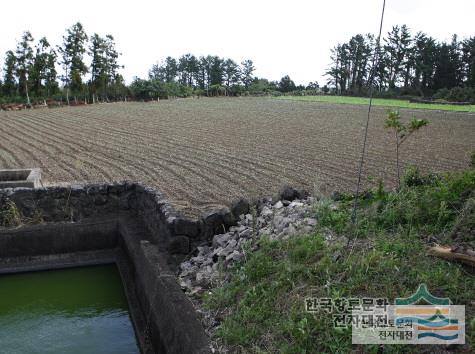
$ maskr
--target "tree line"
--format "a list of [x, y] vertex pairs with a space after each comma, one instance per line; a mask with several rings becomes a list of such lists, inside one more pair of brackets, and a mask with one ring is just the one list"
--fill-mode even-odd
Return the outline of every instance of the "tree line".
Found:
[[287, 74], [279, 81], [270, 81], [264, 78], [259, 78], [254, 75], [255, 68], [252, 60], [248, 59], [243, 61], [239, 64], [230, 58], [222, 58], [210, 55], [197, 57], [189, 52], [177, 58], [167, 57], [161, 62], [153, 65], [149, 72], [148, 79], [135, 78], [129, 87], [132, 97], [146, 100], [164, 97], [185, 97], [193, 95], [220, 96], [257, 95], [278, 94], [309, 89], [318, 89], [318, 82], [312, 82], [306, 87], [301, 85], [297, 86]]
[[234, 60], [210, 55], [197, 57], [189, 53], [176, 58], [168, 57], [160, 63], [153, 65], [149, 72], [149, 76], [148, 80], [135, 78], [130, 87], [131, 93], [136, 97], [144, 99], [151, 99], [159, 97], [172, 96], [208, 95], [208, 96], [231, 95], [236, 95], [249, 88], [254, 78], [253, 73], [255, 68], [252, 60], [245, 60], [239, 65]]
[[6, 52], [2, 77], [0, 81], [0, 103], [15, 102], [37, 103], [49, 100], [66, 101], [67, 105], [82, 102], [90, 102], [123, 100], [127, 98], [142, 100], [173, 97], [202, 96], [274, 95], [308, 91], [316, 93], [320, 87], [317, 82], [310, 82], [307, 86], [297, 85], [287, 74], [279, 81], [272, 81], [254, 76], [255, 68], [253, 60], [247, 59], [239, 63], [229, 58], [223, 58], [214, 55], [198, 56], [188, 53], [177, 58], [169, 57], [152, 66], [147, 79], [135, 78], [130, 85], [126, 86], [120, 71], [123, 67], [119, 62], [121, 53], [117, 51], [114, 37], [109, 34], [102, 36], [96, 33], [89, 36], [79, 21], [66, 30], [59, 45], [53, 46], [45, 36], [36, 41], [28, 30], [23, 33], [15, 48]]
[[[0, 91], [4, 101], [20, 102], [26, 100], [27, 105], [34, 101], [60, 97], [64, 96], [69, 105], [71, 97], [74, 101], [83, 100], [92, 100], [90, 101], [116, 99], [125, 95], [127, 91], [123, 78], [119, 72], [122, 67], [118, 62], [120, 55], [117, 51], [113, 35], [100, 36], [97, 32], [90, 36], [86, 33], [82, 24], [78, 22], [66, 30], [65, 34], [62, 38], [62, 43], [56, 47], [50, 44], [46, 37], [42, 37], [36, 43], [29, 30], [23, 33], [14, 50], [6, 51], [3, 72], [3, 80], [0, 80]], [[58, 75], [57, 66], [61, 66], [63, 74]], [[90, 65], [86, 65], [86, 54], [90, 59]], [[62, 86], [59, 85], [58, 80], [62, 81]]]
[[[391, 96], [404, 95], [433, 96], [443, 98], [451, 93], [458, 92], [461, 99], [470, 99], [471, 94], [475, 100], [475, 37], [459, 40], [458, 36], [454, 34], [450, 42], [440, 42], [423, 32], [417, 32], [414, 36], [406, 25], [393, 27], [381, 41], [377, 55], [377, 60], [374, 68], [372, 68], [372, 61], [376, 45], [376, 38], [370, 34], [358, 34], [352, 37], [348, 42], [337, 44], [331, 51], [331, 64], [326, 73], [328, 84], [338, 94], [363, 95], [367, 93], [369, 86], [372, 80], [377, 94]], [[374, 73], [373, 80], [369, 77]]]

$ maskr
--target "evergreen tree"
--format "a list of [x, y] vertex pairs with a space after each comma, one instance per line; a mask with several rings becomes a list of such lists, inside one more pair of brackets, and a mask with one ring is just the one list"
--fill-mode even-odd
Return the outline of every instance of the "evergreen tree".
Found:
[[463, 74], [465, 81], [465, 85], [471, 87], [475, 87], [475, 37], [471, 37], [466, 39], [462, 42], [462, 62]]
[[255, 70], [252, 60], [246, 60], [241, 63], [241, 80], [243, 84], [246, 89], [249, 88], [249, 87], [253, 80], [253, 73]]
[[195, 79], [197, 85], [200, 89], [204, 90], [208, 88], [209, 80], [209, 65], [208, 61], [210, 57], [205, 57], [201, 56], [198, 60], [197, 71]]
[[454, 35], [450, 44], [442, 43], [439, 47], [437, 54], [437, 58], [434, 77], [434, 83], [433, 85], [435, 90], [460, 86], [462, 82], [462, 64], [460, 58], [459, 44], [456, 35]]
[[296, 86], [295, 84], [287, 74], [286, 76], [282, 77], [278, 85], [279, 91], [286, 93], [286, 92], [290, 92], [296, 90]]
[[123, 79], [118, 70], [124, 67], [117, 62], [121, 53], [117, 53], [116, 46], [114, 39], [112, 35], [108, 34], [105, 40], [105, 51], [106, 73], [106, 95], [109, 88], [113, 87], [117, 88], [123, 85]]
[[211, 60], [210, 70], [209, 74], [210, 80], [210, 84], [213, 85], [222, 85], [223, 83], [223, 75], [224, 77], [223, 68], [223, 60], [217, 56], [213, 56]]
[[34, 59], [31, 73], [32, 91], [37, 97], [48, 97], [57, 91], [57, 85], [56, 78], [57, 74], [55, 66], [56, 58], [57, 57], [55, 52], [45, 37], [41, 38], [36, 46], [36, 53]]
[[[433, 95], [437, 90], [445, 88], [449, 89], [464, 86], [473, 87], [475, 83], [475, 38], [469, 38], [459, 42], [455, 34], [450, 43], [438, 43], [432, 38], [421, 32], [412, 37], [406, 25], [393, 27], [384, 40], [385, 44], [378, 55], [379, 61], [374, 69], [376, 87], [382, 92], [389, 90], [391, 94], [418, 92], [421, 96], [428, 95]], [[370, 35], [355, 35], [347, 43], [337, 44], [331, 51], [331, 65], [325, 74], [328, 78], [327, 82], [339, 94], [351, 93], [356, 94], [363, 93], [368, 88], [369, 76], [372, 71], [370, 59], [374, 48], [374, 38]], [[470, 90], [466, 90], [463, 94], [455, 95], [459, 97], [470, 95]]]
[[305, 89], [308, 90], [317, 90], [319, 89], [319, 85], [317, 81], [313, 82], [309, 82], [309, 83], [306, 87]]
[[349, 78], [349, 89], [353, 94], [361, 92], [361, 91], [367, 80], [367, 76], [369, 67], [368, 63], [372, 53], [372, 36], [368, 35], [364, 36], [359, 34], [350, 39], [347, 49], [348, 52], [346, 56], [348, 59], [348, 65], [347, 63]]
[[196, 70], [196, 58], [191, 54], [189, 53], [184, 55], [179, 58], [177, 68], [179, 75], [179, 82], [183, 85], [193, 86], [193, 77]]
[[178, 71], [177, 60], [169, 56], [160, 65], [158, 64], [153, 65], [151, 70], [149, 72], [149, 78], [157, 80], [164, 82], [170, 83], [175, 81]]
[[332, 62], [332, 64], [328, 70], [326, 71], [325, 75], [329, 77], [327, 84], [331, 86], [335, 87], [336, 93], [341, 94], [343, 90], [346, 90], [346, 85], [343, 81], [344, 72], [342, 66], [342, 62], [344, 54], [343, 45], [339, 44], [331, 49], [331, 54], [330, 58]]
[[105, 52], [106, 43], [105, 45], [105, 40], [96, 33], [94, 33], [90, 39], [89, 54], [91, 58], [90, 72], [91, 76], [90, 82], [89, 84], [91, 89], [92, 97], [93, 102], [95, 102], [99, 91], [104, 98], [105, 94], [107, 77], [106, 71]]
[[88, 38], [81, 23], [78, 22], [66, 31], [66, 35], [63, 38], [63, 44], [58, 49], [62, 59], [61, 63], [65, 72], [65, 73], [62, 77], [63, 82], [66, 89], [66, 97], [69, 105], [69, 90], [75, 95], [82, 92], [83, 88], [82, 78], [87, 72], [87, 67], [83, 61], [83, 57], [86, 50], [85, 46]]
[[2, 93], [6, 96], [12, 97], [18, 95], [18, 87], [17, 82], [15, 76], [16, 70], [17, 72], [16, 65], [16, 59], [15, 54], [11, 51], [7, 51], [5, 55], [5, 59], [3, 73], [3, 82]]
[[118, 63], [119, 54], [115, 48], [115, 43], [112, 35], [108, 35], [104, 38], [95, 33], [91, 38], [90, 41], [89, 53], [92, 59], [91, 64], [91, 76], [90, 85], [94, 103], [96, 100], [98, 92], [102, 95], [102, 100], [108, 100], [113, 86], [114, 88], [113, 92], [116, 92], [119, 86], [123, 84], [123, 78], [118, 73], [119, 68], [122, 68]]
[[437, 45], [434, 39], [419, 31], [414, 38], [413, 55], [413, 69], [414, 71], [412, 81], [412, 87], [422, 95], [422, 96], [429, 91], [433, 84], [433, 79], [435, 68]]
[[236, 87], [239, 83], [240, 77], [240, 73], [238, 64], [231, 59], [227, 59], [222, 62], [223, 75], [223, 79], [226, 87], [226, 91], [228, 95], [232, 87]]
[[389, 88], [395, 88], [398, 81], [401, 77], [401, 74], [404, 70], [410, 49], [412, 39], [409, 30], [405, 24], [400, 27], [396, 26], [393, 27], [391, 32], [388, 33], [388, 37], [383, 40], [387, 43], [384, 47], [386, 55], [386, 65], [389, 77], [388, 79]]
[[27, 104], [30, 105], [29, 86], [30, 85], [29, 80], [30, 80], [29, 75], [32, 68], [33, 62], [33, 50], [30, 44], [33, 42], [33, 38], [30, 32], [27, 31], [23, 33], [21, 40], [17, 45], [16, 52], [16, 76], [17, 76], [20, 94], [25, 96], [27, 100]]

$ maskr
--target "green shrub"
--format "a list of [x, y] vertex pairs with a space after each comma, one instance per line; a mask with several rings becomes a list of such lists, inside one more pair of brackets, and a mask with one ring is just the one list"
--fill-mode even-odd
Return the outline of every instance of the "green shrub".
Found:
[[436, 99], [440, 99], [445, 100], [451, 102], [466, 102], [475, 103], [475, 88], [467, 87], [455, 87], [450, 89], [445, 88], [441, 89], [436, 92], [433, 97]]
[[7, 198], [0, 201], [0, 226], [7, 227], [19, 226], [21, 223], [21, 215], [19, 210], [14, 202]]
[[403, 185], [407, 187], [411, 187], [425, 185], [432, 185], [436, 184], [440, 177], [431, 173], [424, 175], [421, 174], [419, 168], [415, 166], [411, 166], [407, 168], [403, 177]]
[[416, 229], [424, 233], [434, 232], [439, 233], [451, 227], [464, 204], [475, 189], [475, 169], [441, 175], [429, 174], [424, 175], [416, 168], [412, 167], [407, 170], [404, 177], [404, 183], [401, 189], [395, 192], [385, 192], [383, 187], [380, 183], [374, 190], [361, 194], [359, 201], [359, 206], [356, 216], [356, 225], [351, 224], [351, 217], [354, 200], [348, 195], [346, 199], [341, 199], [337, 206], [327, 201], [320, 201], [315, 211], [319, 226], [330, 228], [337, 233], [351, 236], [364, 237], [381, 232]]
[[453, 223], [460, 209], [475, 188], [475, 169], [449, 174], [442, 176], [427, 175], [422, 176], [416, 172], [410, 173], [405, 187], [397, 193], [392, 193], [388, 196], [384, 206], [379, 213], [370, 216], [371, 220], [379, 227], [393, 229], [397, 226], [409, 229], [414, 228], [429, 232], [442, 232]]
[[443, 89], [439, 89], [433, 96], [434, 99], [442, 100], [446, 100], [449, 93], [449, 89], [445, 88], [441, 88]]

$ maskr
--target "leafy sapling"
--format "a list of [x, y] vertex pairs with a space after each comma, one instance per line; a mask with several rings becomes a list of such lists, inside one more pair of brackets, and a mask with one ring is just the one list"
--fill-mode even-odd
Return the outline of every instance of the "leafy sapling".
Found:
[[395, 136], [396, 146], [396, 157], [398, 184], [398, 188], [402, 187], [401, 186], [400, 172], [399, 159], [399, 151], [400, 147], [411, 135], [422, 127], [428, 125], [428, 120], [424, 119], [417, 119], [413, 117], [412, 120], [405, 124], [401, 123], [401, 116], [398, 110], [390, 110], [385, 121], [385, 127], [393, 130]]

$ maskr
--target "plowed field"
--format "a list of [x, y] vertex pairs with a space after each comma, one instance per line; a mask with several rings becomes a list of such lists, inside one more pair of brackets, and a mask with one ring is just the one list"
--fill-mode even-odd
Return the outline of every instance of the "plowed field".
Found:
[[[42, 167], [44, 180], [49, 183], [65, 182], [137, 180], [158, 188], [180, 209], [192, 214], [208, 208], [226, 204], [238, 195], [254, 196], [274, 193], [285, 183], [306, 188], [312, 191], [315, 185], [327, 192], [335, 189], [352, 191], [355, 187], [367, 107], [363, 106], [277, 100], [268, 98], [233, 98], [227, 99], [188, 99], [143, 103], [120, 103], [12, 112], [0, 111], [0, 168]], [[416, 164], [424, 170], [443, 171], [462, 169], [468, 165], [470, 153], [475, 149], [475, 114], [466, 113], [400, 110], [404, 119], [413, 117], [429, 119], [430, 125], [410, 138], [403, 146], [401, 153], [403, 165]], [[384, 129], [385, 108], [376, 106], [370, 125], [363, 180], [367, 186], [372, 183], [368, 177], [383, 178], [389, 187], [395, 183], [395, 149], [392, 134]]]

